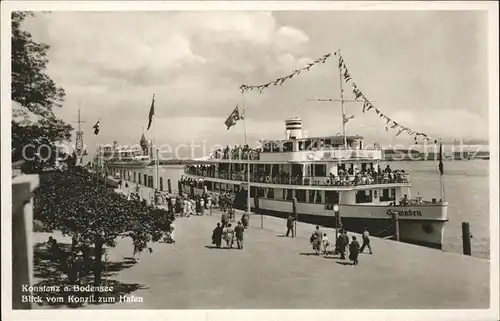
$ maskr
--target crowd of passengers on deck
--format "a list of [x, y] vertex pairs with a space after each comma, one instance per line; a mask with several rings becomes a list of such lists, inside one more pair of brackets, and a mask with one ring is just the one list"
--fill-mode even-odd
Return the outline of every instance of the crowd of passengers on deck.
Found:
[[[288, 171], [283, 171], [278, 174], [268, 175], [270, 174], [260, 171], [250, 176], [250, 180], [254, 182], [274, 184], [311, 185], [336, 186], [349, 186], [379, 184], [408, 183], [407, 173], [403, 170], [392, 170], [388, 164], [385, 169], [371, 169], [361, 170], [356, 167], [345, 170], [340, 168], [338, 170], [337, 175], [332, 173], [328, 176], [305, 176], [300, 173], [296, 175], [291, 175]], [[247, 181], [246, 171], [229, 173], [229, 171], [222, 171], [216, 172], [216, 165], [186, 165], [185, 173], [204, 177], [243, 181]]]
[[227, 159], [240, 160], [244, 160], [248, 159], [248, 155], [250, 155], [250, 160], [259, 160], [260, 149], [254, 149], [249, 147], [249, 145], [236, 145], [232, 148], [228, 145], [223, 149], [217, 149], [212, 152], [210, 156], [211, 159]]

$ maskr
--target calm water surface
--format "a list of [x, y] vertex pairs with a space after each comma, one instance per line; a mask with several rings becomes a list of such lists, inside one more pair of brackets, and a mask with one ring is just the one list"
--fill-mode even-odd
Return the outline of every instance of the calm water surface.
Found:
[[[472, 243], [472, 255], [478, 257], [489, 258], [490, 225], [489, 220], [489, 160], [474, 160], [470, 161], [444, 161], [444, 183], [445, 199], [449, 202], [448, 213], [449, 222], [445, 226], [443, 250], [462, 253], [461, 223], [465, 221], [470, 223], [471, 232], [473, 236]], [[440, 198], [439, 174], [436, 161], [422, 161], [410, 162], [389, 162], [391, 168], [405, 169], [411, 173], [412, 195], [416, 197], [417, 191], [425, 199]], [[171, 179], [172, 189], [177, 191], [177, 182], [182, 175], [183, 165], [160, 166], [160, 176], [163, 177], [165, 190], [167, 185], [167, 179]], [[154, 175], [154, 167], [140, 169], [134, 169], [134, 171]], [[385, 167], [385, 163], [380, 165]]]

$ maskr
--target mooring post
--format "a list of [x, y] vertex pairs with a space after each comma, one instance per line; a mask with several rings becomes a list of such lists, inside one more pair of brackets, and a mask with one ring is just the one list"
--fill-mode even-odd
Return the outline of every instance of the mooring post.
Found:
[[462, 230], [463, 250], [463, 254], [471, 256], [471, 241], [470, 226], [468, 222], [462, 222]]
[[167, 183], [168, 191], [169, 194], [172, 194], [171, 181], [171, 179], [167, 179]]
[[394, 232], [395, 240], [399, 242], [400, 238], [399, 233], [399, 225], [398, 214], [396, 213], [392, 213], [392, 219], [394, 228]]
[[298, 215], [296, 207], [297, 200], [296, 197], [293, 197], [292, 200], [292, 209], [295, 220], [294, 223], [294, 237], [298, 236], [297, 235], [297, 227]]
[[178, 191], [179, 195], [182, 195], [182, 185], [181, 181], [178, 181]]
[[341, 224], [340, 219], [340, 215], [339, 211], [340, 209], [338, 204], [335, 204], [333, 207], [333, 208], [335, 215], [335, 242], [338, 238], [338, 234], [339, 228]]

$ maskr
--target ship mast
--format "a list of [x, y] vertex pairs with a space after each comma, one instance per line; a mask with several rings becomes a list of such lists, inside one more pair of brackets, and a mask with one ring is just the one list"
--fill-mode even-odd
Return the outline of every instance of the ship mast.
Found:
[[78, 109], [78, 119], [76, 122], [78, 125], [78, 129], [76, 132], [75, 150], [76, 160], [76, 165], [79, 166], [83, 164], [83, 156], [85, 152], [84, 146], [83, 143], [83, 132], [81, 129], [81, 124], [87, 122], [81, 120], [81, 116], [80, 107]]
[[[340, 64], [338, 67], [339, 71], [340, 89], [340, 100], [341, 104], [342, 120], [342, 132], [344, 144], [344, 149], [347, 150], [347, 141], [345, 127], [346, 122], [345, 121], [346, 118], [344, 104], [344, 100], [343, 91], [344, 93], [343, 87], [342, 72]], [[341, 57], [340, 54], [340, 50], [339, 48], [338, 53], [339, 57]]]

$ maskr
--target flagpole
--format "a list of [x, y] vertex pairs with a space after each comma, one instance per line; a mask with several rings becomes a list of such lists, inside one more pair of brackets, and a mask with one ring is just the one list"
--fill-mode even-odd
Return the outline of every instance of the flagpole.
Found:
[[439, 157], [439, 161], [440, 179], [440, 197], [441, 201], [444, 201], [445, 197], [445, 192], [443, 176], [444, 171], [443, 158], [442, 141], [440, 138]]
[[[154, 130], [153, 135], [154, 135], [153, 140], [153, 150], [154, 154], [155, 155], [150, 155], [155, 158], [155, 176], [156, 184], [157, 185], [153, 184], [154, 193], [155, 192], [159, 190], [159, 165], [158, 152], [156, 136], [156, 122], [152, 125], [154, 126]], [[152, 104], [154, 105], [155, 101], [155, 94], [153, 94], [153, 100]], [[154, 195], [153, 201], [156, 206], [156, 198]]]
[[[339, 70], [340, 88], [340, 97], [342, 116], [342, 129], [344, 145], [344, 149], [347, 150], [347, 142], [345, 128], [345, 115], [344, 100], [343, 91], [344, 93], [343, 87], [342, 72], [340, 64], [339, 66]], [[338, 50], [339, 58], [340, 60], [341, 54], [340, 49]]]
[[251, 199], [250, 192], [250, 174], [251, 176], [250, 167], [250, 149], [248, 145], [247, 138], [247, 129], [246, 122], [247, 116], [245, 102], [244, 93], [242, 90], [242, 103], [244, 118], [243, 117], [244, 123], [244, 134], [245, 144], [248, 148], [247, 149], [247, 212], [249, 215], [251, 211], [250, 200]]

